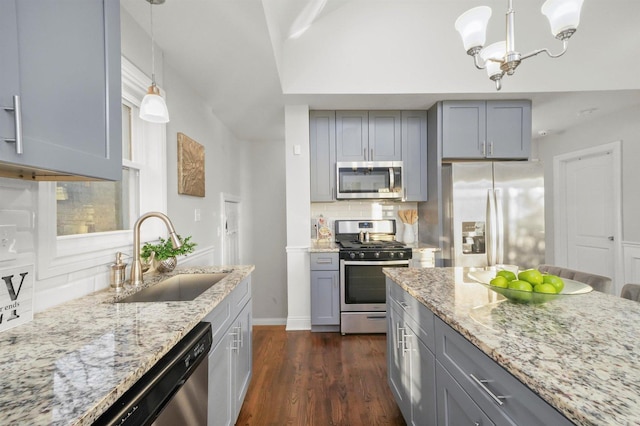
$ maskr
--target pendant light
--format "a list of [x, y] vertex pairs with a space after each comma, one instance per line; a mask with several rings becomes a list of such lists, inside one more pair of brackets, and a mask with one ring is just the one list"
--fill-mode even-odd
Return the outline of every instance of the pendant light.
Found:
[[146, 0], [150, 5], [150, 22], [151, 44], [152, 72], [151, 76], [152, 80], [151, 86], [149, 86], [147, 94], [143, 98], [140, 108], [140, 118], [146, 121], [156, 123], [167, 123], [169, 120], [169, 113], [164, 99], [161, 95], [155, 81], [155, 48], [153, 28], [153, 5], [158, 5], [163, 4], [166, 0]]

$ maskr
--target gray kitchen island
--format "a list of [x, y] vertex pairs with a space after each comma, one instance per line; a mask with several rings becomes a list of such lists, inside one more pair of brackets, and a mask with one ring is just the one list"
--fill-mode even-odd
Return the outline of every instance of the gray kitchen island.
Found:
[[529, 305], [512, 303], [469, 278], [465, 268], [384, 269], [387, 280], [387, 302], [392, 310], [389, 319], [389, 382], [408, 423], [413, 420], [417, 424], [452, 424], [462, 421], [479, 424], [536, 424], [623, 425], [640, 424], [640, 303], [595, 291], [587, 294], [564, 296], [541, 305]]

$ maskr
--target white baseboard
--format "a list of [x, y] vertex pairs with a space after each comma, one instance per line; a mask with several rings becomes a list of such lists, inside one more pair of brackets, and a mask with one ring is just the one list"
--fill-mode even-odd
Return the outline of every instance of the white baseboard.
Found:
[[291, 316], [287, 318], [286, 329], [287, 331], [300, 330], [311, 330], [311, 324], [310, 317], [298, 317], [296, 318]]
[[252, 320], [253, 325], [259, 325], [257, 326], [266, 325], [286, 325], [287, 323], [287, 319], [285, 318], [255, 318], [255, 316]]

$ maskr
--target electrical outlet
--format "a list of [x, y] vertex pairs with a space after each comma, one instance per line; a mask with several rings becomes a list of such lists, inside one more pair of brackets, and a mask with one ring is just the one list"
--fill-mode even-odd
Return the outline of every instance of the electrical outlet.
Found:
[[194, 221], [197, 222], [201, 221], [201, 210], [196, 208], [194, 211]]
[[0, 261], [12, 260], [17, 259], [17, 250], [16, 229], [16, 225], [0, 225]]

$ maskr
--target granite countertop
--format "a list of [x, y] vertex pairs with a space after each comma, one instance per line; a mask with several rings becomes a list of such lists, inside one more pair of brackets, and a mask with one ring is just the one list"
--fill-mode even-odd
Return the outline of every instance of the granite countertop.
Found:
[[339, 245], [331, 240], [311, 240], [309, 251], [313, 253], [314, 252], [339, 252]]
[[229, 275], [192, 301], [181, 302], [133, 303], [112, 303], [137, 291], [129, 287], [117, 294], [109, 289], [97, 292], [36, 314], [31, 322], [1, 333], [2, 362], [0, 366], [0, 411], [2, 424], [57, 425], [89, 425], [132, 385], [233, 290], [236, 286], [255, 269], [252, 265], [234, 266], [178, 268], [171, 273], [145, 275], [143, 287], [147, 287], [171, 276], [182, 273], [210, 273], [230, 271]]
[[504, 300], [501, 296], [466, 277], [467, 270], [462, 268], [387, 268], [384, 273], [495, 361], [575, 423], [581, 425], [627, 425], [640, 424], [640, 303], [595, 291], [587, 294], [562, 297], [542, 305], [521, 305]]

